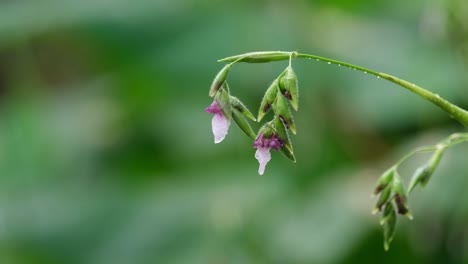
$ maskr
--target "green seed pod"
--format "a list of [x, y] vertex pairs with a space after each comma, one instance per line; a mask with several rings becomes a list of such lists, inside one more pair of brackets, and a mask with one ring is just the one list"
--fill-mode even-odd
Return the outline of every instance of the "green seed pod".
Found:
[[279, 87], [282, 94], [285, 97], [289, 100], [294, 110], [298, 111], [298, 86], [297, 77], [291, 66], [288, 66], [284, 72], [280, 75]]
[[240, 129], [248, 136], [252, 139], [255, 140], [256, 138], [256, 136], [250, 125], [247, 121], [243, 114], [238, 110], [238, 109], [234, 108], [232, 110], [232, 116], [234, 120]]
[[395, 171], [395, 176], [394, 174], [393, 180], [392, 189], [395, 194], [395, 198], [394, 198], [397, 208], [398, 213], [406, 216], [410, 219], [412, 219], [412, 216], [409, 210], [408, 203], [407, 194], [405, 190], [402, 182], [398, 173], [398, 172]]
[[390, 185], [393, 179], [396, 169], [395, 167], [391, 167], [391, 168], [384, 172], [380, 177], [374, 189], [374, 195], [376, 195], [378, 194], [388, 186]]
[[227, 84], [228, 83], [223, 83], [223, 88], [219, 90], [216, 94], [215, 98], [225, 117], [230, 121], [232, 114], [232, 112], [230, 100], [230, 96], [228, 92], [229, 88]]
[[297, 56], [297, 53], [295, 52], [270, 51], [265, 51], [267, 52], [252, 52], [234, 56], [228, 57], [218, 60], [220, 62], [234, 62], [234, 61], [238, 62], [257, 63], [263, 63], [268, 62], [285, 60], [289, 60], [292, 55], [293, 58]]
[[295, 155], [294, 157], [293, 147], [288, 133], [287, 130], [282, 121], [277, 118], [275, 118], [273, 122], [274, 128], [275, 128], [275, 132], [279, 139], [282, 141], [283, 145], [280, 150], [286, 157], [290, 159], [294, 162], [296, 162]]
[[220, 70], [214, 79], [212, 83], [210, 88], [209, 95], [211, 97], [215, 96], [219, 89], [222, 87], [226, 80], [231, 66], [231, 64], [227, 64]]
[[382, 211], [383, 206], [387, 204], [391, 199], [392, 189], [390, 185], [388, 185], [388, 186], [384, 188], [385, 189], [381, 191], [379, 198], [373, 210], [373, 213], [378, 213], [376, 212]]
[[233, 109], [235, 109], [241, 113], [241, 114], [250, 119], [254, 121], [256, 121], [255, 117], [253, 115], [247, 108], [237, 97], [231, 96], [230, 97], [230, 103]]
[[445, 149], [445, 147], [439, 147], [434, 153], [429, 161], [421, 167], [416, 170], [412, 178], [409, 187], [410, 185], [408, 192], [411, 192], [419, 183], [421, 187], [425, 187], [427, 184], [438, 165], [444, 153]]
[[292, 133], [296, 134], [296, 129], [294, 121], [290, 110], [286, 100], [283, 96], [277, 96], [275, 101], [273, 104], [273, 110], [275, 114], [275, 116], [279, 118], [284, 124], [286, 128], [291, 130]]
[[260, 121], [264, 116], [271, 108], [276, 99], [278, 92], [279, 89], [278, 84], [278, 80], [276, 79], [270, 86], [265, 93], [265, 94], [261, 102], [257, 120]]
[[[391, 243], [394, 237], [396, 228], [397, 220], [396, 214], [394, 209], [392, 203], [388, 203], [387, 206], [389, 206], [389, 208], [386, 217], [385, 215], [385, 220], [383, 224], [384, 242], [384, 247], [385, 251], [388, 251]], [[387, 211], [387, 207], [385, 211], [383, 212]]]
[[392, 213], [395, 213], [395, 208], [393, 203], [392, 202], [388, 202], [390, 203], [387, 203], [384, 209], [380, 218], [380, 225], [382, 225], [388, 220]]

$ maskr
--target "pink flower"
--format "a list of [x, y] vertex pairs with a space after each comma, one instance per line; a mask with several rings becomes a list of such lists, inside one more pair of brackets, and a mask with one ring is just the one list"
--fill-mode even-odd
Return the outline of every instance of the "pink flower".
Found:
[[227, 134], [228, 134], [228, 130], [230, 125], [230, 121], [225, 117], [219, 105], [215, 99], [212, 104], [207, 108], [206, 107], [205, 112], [209, 113], [214, 114], [212, 121], [212, 129], [214, 137], [214, 140], [215, 144], [222, 142]]
[[270, 138], [265, 138], [263, 134], [260, 134], [255, 141], [253, 145], [257, 150], [255, 154], [255, 158], [259, 161], [259, 167], [258, 174], [263, 175], [267, 163], [270, 161], [271, 157], [270, 149], [278, 150], [283, 146], [283, 142], [273, 134]]

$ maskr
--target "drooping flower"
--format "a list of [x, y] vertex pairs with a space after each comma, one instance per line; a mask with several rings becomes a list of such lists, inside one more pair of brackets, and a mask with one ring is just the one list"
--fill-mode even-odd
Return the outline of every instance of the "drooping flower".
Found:
[[270, 135], [272, 136], [268, 138], [265, 137], [263, 133], [261, 133], [257, 138], [253, 144], [254, 148], [258, 148], [255, 154], [255, 158], [259, 161], [259, 168], [258, 172], [261, 176], [264, 173], [266, 165], [270, 160], [271, 159], [271, 155], [270, 151], [271, 149], [275, 150], [279, 150], [283, 145], [283, 142], [274, 134]]
[[207, 108], [206, 107], [205, 112], [209, 113], [214, 114], [212, 121], [212, 129], [214, 137], [214, 143], [216, 144], [222, 142], [227, 134], [228, 134], [228, 130], [230, 125], [230, 121], [226, 118], [216, 99], [215, 99], [211, 105]]

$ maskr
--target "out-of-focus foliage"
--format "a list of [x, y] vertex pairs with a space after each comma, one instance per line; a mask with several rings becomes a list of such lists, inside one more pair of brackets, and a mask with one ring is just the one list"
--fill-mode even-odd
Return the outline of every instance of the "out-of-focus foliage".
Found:
[[[209, 116], [202, 111], [212, 102], [207, 93], [212, 79], [221, 66], [215, 59], [254, 50], [295, 50], [328, 56], [362, 65], [407, 79], [442, 95], [463, 107], [468, 107], [467, 74], [468, 5], [465, 0], [323, 1], [285, 1], [79, 0], [6, 0], [0, 2], [0, 263], [123, 263], [468, 263], [468, 165], [466, 161], [467, 146], [459, 146], [448, 151], [426, 189], [409, 197], [415, 220], [401, 220], [390, 252], [384, 253], [378, 219], [370, 214], [374, 202], [370, 197], [372, 187], [380, 173], [404, 153], [419, 145], [432, 144], [452, 132], [464, 129], [435, 107], [399, 87], [361, 73], [310, 61], [294, 61], [301, 91], [300, 110], [295, 118], [299, 133], [293, 138], [297, 161], [295, 165], [276, 152], [264, 176], [258, 176], [252, 143], [234, 125], [223, 144], [213, 145]], [[264, 91], [284, 67], [284, 62], [265, 65], [235, 65], [230, 74], [231, 91], [252, 109], [257, 107]], [[421, 155], [407, 163], [402, 175], [406, 180], [425, 157]]]

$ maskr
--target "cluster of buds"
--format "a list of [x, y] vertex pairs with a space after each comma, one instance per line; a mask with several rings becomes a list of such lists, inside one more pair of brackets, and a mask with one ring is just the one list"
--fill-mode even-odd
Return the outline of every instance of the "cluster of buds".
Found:
[[[252, 62], [265, 62], [274, 60], [274, 56], [267, 60], [264, 54], [257, 53], [244, 55], [240, 57], [227, 58], [230, 63], [225, 65], [216, 76], [210, 88], [209, 95], [214, 98], [212, 104], [204, 111], [214, 115], [212, 121], [212, 127], [215, 143], [219, 143], [223, 141], [228, 132], [231, 119], [233, 119], [246, 135], [254, 140], [253, 147], [257, 149], [255, 156], [259, 163], [259, 168], [258, 172], [261, 176], [264, 173], [266, 165], [271, 160], [271, 155], [270, 150], [280, 151], [288, 158], [295, 162], [295, 158], [291, 141], [290, 142], [289, 131], [296, 134], [296, 126], [289, 105], [295, 110], [298, 111], [298, 87], [297, 78], [291, 65], [291, 60], [295, 53], [289, 54], [290, 61], [289, 65], [272, 83], [268, 88], [265, 93], [259, 107], [258, 118], [256, 119], [247, 108], [237, 97], [231, 96], [229, 87], [227, 83], [227, 78], [232, 65], [239, 61]], [[273, 110], [274, 115], [271, 121], [265, 122], [256, 135], [246, 118], [260, 122], [270, 110]]]
[[394, 236], [397, 220], [397, 214], [404, 215], [411, 219], [413, 219], [408, 206], [408, 195], [404, 187], [399, 174], [397, 170], [397, 166], [393, 166], [381, 175], [374, 190], [374, 195], [380, 195], [374, 208], [373, 213], [382, 212], [380, 223], [383, 227], [384, 231], [384, 247], [387, 251]]
[[[214, 98], [213, 102], [205, 111], [214, 115], [212, 121], [212, 126], [215, 144], [223, 141], [228, 132], [232, 118], [246, 135], [254, 141], [253, 147], [257, 149], [255, 156], [259, 163], [259, 175], [263, 174], [267, 164], [271, 159], [271, 150], [280, 151], [288, 158], [295, 162], [295, 158], [289, 132], [296, 133], [296, 126], [289, 106], [298, 111], [298, 88], [297, 79], [291, 64], [292, 58], [306, 58], [346, 67], [376, 76], [404, 87], [435, 104], [448, 113], [462, 124], [468, 127], [468, 112], [432, 93], [414, 84], [390, 75], [348, 63], [314, 55], [293, 52], [271, 51], [264, 52], [254, 52], [225, 58], [218, 61], [227, 63], [216, 76], [210, 88], [209, 95]], [[373, 211], [382, 213], [380, 222], [384, 230], [384, 247], [387, 251], [395, 233], [398, 214], [413, 219], [408, 204], [408, 196], [418, 185], [422, 187], [426, 186], [439, 163], [445, 150], [451, 146], [464, 142], [468, 142], [468, 133], [456, 133], [436, 145], [419, 149], [405, 156], [380, 177], [374, 190], [374, 194], [379, 196], [378, 200]], [[236, 62], [260, 63], [289, 60], [289, 65], [272, 83], [266, 91], [260, 104], [257, 119], [238, 98], [231, 96], [229, 87], [226, 81], [231, 68]], [[433, 154], [429, 161], [415, 171], [415, 172], [406, 191], [398, 171], [399, 165], [414, 154], [431, 150]], [[264, 123], [255, 135], [247, 119], [260, 122], [270, 110], [274, 111], [272, 120]]]
[[411, 220], [413, 218], [408, 205], [408, 196], [414, 189], [418, 185], [425, 187], [438, 165], [447, 147], [447, 144], [442, 143], [422, 150], [434, 150], [434, 152], [429, 160], [415, 171], [409, 184], [408, 191], [406, 191], [403, 185], [400, 174], [398, 172], [398, 167], [406, 158], [420, 151], [416, 151], [408, 155], [399, 162], [382, 174], [377, 183], [374, 190], [374, 195], [379, 195], [375, 206], [373, 210], [373, 213], [381, 212], [380, 223], [383, 227], [384, 235], [384, 247], [387, 251], [395, 233], [397, 220], [397, 215], [404, 215]]

